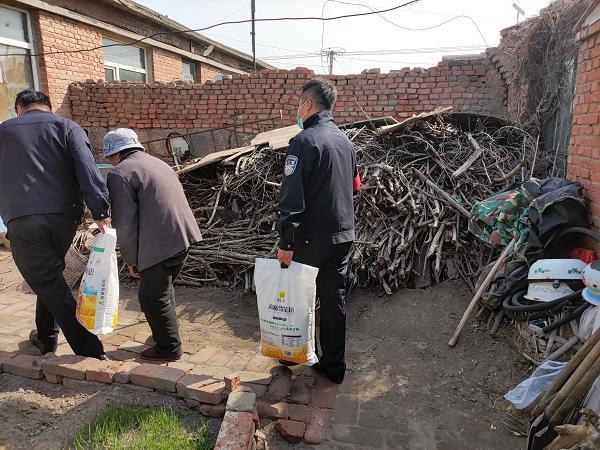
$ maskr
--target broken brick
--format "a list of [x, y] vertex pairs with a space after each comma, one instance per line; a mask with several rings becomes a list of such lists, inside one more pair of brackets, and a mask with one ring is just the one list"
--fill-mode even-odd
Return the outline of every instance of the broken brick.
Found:
[[205, 403], [201, 403], [196, 408], [200, 413], [206, 416], [220, 418], [224, 417], [226, 409], [226, 406], [223, 404], [214, 405]]
[[223, 380], [225, 384], [225, 388], [230, 392], [234, 391], [236, 389], [240, 386], [240, 377], [236, 374], [230, 374], [225, 376]]
[[311, 414], [303, 439], [305, 443], [313, 445], [319, 445], [327, 439], [329, 431], [333, 421], [332, 419], [333, 411], [328, 409], [314, 408], [311, 412]]
[[126, 361], [128, 362], [123, 362], [121, 366], [114, 376], [114, 381], [117, 383], [126, 384], [130, 382], [130, 374], [133, 369], [140, 365], [139, 363], [132, 361]]
[[311, 376], [304, 375], [300, 375], [295, 378], [292, 384], [289, 398], [290, 402], [294, 403], [298, 403], [306, 405], [310, 403], [311, 395], [312, 391], [315, 385], [315, 378]]
[[255, 427], [254, 417], [252, 413], [235, 412], [231, 411], [225, 413], [215, 445], [215, 449], [247, 449], [251, 448], [254, 439]]
[[[210, 396], [204, 388], [207, 386], [216, 384], [219, 381], [207, 375], [186, 374], [177, 382], [177, 392], [182, 397], [192, 399], [204, 403], [218, 404], [222, 401], [222, 396], [219, 396], [217, 400], [214, 396]], [[207, 401], [207, 397], [210, 401]]]
[[302, 441], [305, 433], [306, 425], [304, 422], [282, 419], [278, 419], [275, 424], [277, 430], [284, 439], [291, 443], [298, 443]]
[[266, 396], [268, 398], [275, 401], [279, 401], [287, 399], [289, 395], [292, 382], [292, 374], [290, 370], [286, 367], [279, 367], [273, 370], [274, 374], [273, 379], [269, 385]]

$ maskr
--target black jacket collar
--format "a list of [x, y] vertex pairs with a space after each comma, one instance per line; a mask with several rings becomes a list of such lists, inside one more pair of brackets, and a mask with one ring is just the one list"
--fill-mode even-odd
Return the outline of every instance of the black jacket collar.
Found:
[[303, 124], [305, 129], [320, 123], [323, 123], [329, 121], [334, 121], [330, 110], [323, 110], [319, 112], [314, 114], [307, 119]]

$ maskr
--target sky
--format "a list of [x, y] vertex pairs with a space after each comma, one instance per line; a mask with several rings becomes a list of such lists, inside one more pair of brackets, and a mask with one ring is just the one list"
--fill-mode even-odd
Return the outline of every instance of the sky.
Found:
[[[513, 1], [525, 11], [525, 18], [537, 15], [540, 9], [548, 5], [550, 0], [421, 0], [415, 4], [388, 13], [326, 22], [316, 21], [288, 21], [256, 24], [256, 57], [280, 68], [308, 67], [318, 73], [326, 73], [328, 69], [327, 58], [322, 52], [334, 51], [333, 74], [359, 73], [365, 69], [379, 68], [384, 72], [405, 67], [428, 67], [436, 65], [444, 55], [475, 54], [499, 43], [501, 30], [516, 23], [517, 13], [513, 6]], [[193, 29], [200, 28], [224, 21], [250, 19], [250, 1], [244, 0], [138, 0], [136, 1]], [[315, 16], [324, 17], [381, 10], [405, 3], [404, 0], [256, 0], [256, 18]], [[251, 55], [251, 24], [224, 25], [202, 33], [208, 37]]]

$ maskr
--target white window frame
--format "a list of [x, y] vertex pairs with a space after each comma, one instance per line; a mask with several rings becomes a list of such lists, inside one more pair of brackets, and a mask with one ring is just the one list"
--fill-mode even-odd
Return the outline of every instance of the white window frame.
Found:
[[0, 44], [11, 46], [23, 49], [29, 50], [30, 54], [29, 55], [32, 73], [33, 83], [33, 89], [38, 89], [39, 83], [37, 61], [35, 57], [31, 56], [34, 52], [33, 40], [34, 40], [32, 24], [30, 15], [28, 11], [1, 3], [0, 4], [1, 7], [22, 13], [24, 13], [26, 17], [27, 30], [30, 41], [29, 43], [22, 41], [7, 38], [0, 36]]
[[193, 81], [195, 84], [198, 80], [198, 72], [197, 67], [195, 61], [190, 60], [188, 59], [182, 58], [182, 73], [183, 71], [183, 65], [184, 63], [192, 65], [194, 73], [193, 74], [193, 79], [190, 80], [189, 78], [183, 78], [183, 72], [182, 75], [182, 79], [190, 81]]
[[126, 46], [132, 47], [143, 50], [144, 54], [144, 61], [145, 69], [141, 69], [139, 68], [116, 63], [104, 59], [103, 67], [105, 68], [112, 69], [114, 74], [114, 81], [121, 81], [119, 73], [119, 69], [121, 69], [143, 74], [144, 74], [145, 78], [144, 82], [148, 82], [148, 53], [146, 48], [137, 46], [130, 45], [120, 41], [110, 36], [102, 36]]

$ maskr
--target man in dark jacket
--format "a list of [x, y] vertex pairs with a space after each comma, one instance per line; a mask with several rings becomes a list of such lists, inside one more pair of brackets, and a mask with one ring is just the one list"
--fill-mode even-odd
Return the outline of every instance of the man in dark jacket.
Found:
[[135, 132], [129, 129], [117, 129], [106, 134], [104, 141], [104, 154], [114, 167], [108, 174], [107, 182], [110, 194], [113, 225], [117, 231], [117, 237], [123, 259], [135, 271], [139, 270], [140, 282], [138, 296], [141, 308], [147, 319], [156, 345], [147, 348], [140, 354], [143, 359], [173, 361], [179, 359], [182, 354], [173, 284], [184, 264], [190, 246], [202, 239], [196, 220], [189, 206], [182, 186], [173, 170], [164, 162], [146, 153]]
[[335, 87], [325, 80], [317, 78], [305, 84], [302, 88], [297, 115], [298, 124], [303, 130], [290, 143], [285, 161], [284, 173], [278, 210], [280, 214], [279, 227], [280, 237], [278, 259], [282, 264], [289, 265], [291, 260], [319, 268], [316, 284], [320, 305], [320, 332], [319, 341], [322, 352], [319, 362], [314, 367], [325, 374], [334, 382], [341, 383], [345, 375], [346, 281], [351, 246], [355, 238], [353, 194], [360, 184], [357, 172], [355, 153], [352, 144], [334, 123], [331, 113], [337, 95]]
[[75, 316], [76, 302], [63, 276], [64, 259], [83, 215], [83, 199], [101, 229], [110, 222], [108, 215], [108, 192], [91, 153], [89, 141], [83, 129], [73, 122], [52, 113], [50, 98], [42, 92], [24, 91], [17, 95], [15, 105], [18, 117], [0, 123], [0, 214], [6, 223], [15, 263], [25, 280], [37, 296], [36, 315], [36, 329], [30, 335], [30, 340], [43, 354], [56, 350], [59, 327], [63, 332], [75, 354], [106, 359], [100, 340], [80, 325]]

